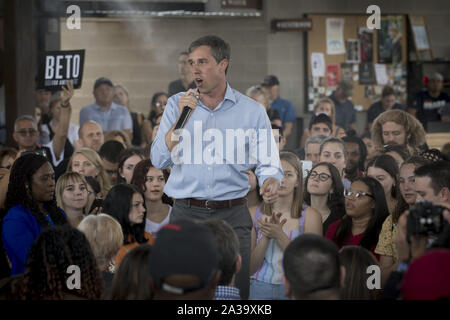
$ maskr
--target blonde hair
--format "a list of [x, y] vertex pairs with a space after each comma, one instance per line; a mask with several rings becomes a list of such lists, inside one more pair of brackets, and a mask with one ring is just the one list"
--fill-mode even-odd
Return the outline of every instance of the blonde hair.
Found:
[[[298, 186], [294, 188], [293, 194], [294, 192], [293, 202], [291, 208], [291, 217], [296, 219], [301, 217], [301, 215], [303, 204], [303, 175], [302, 164], [299, 158], [293, 153], [289, 151], [281, 151], [280, 154], [280, 161], [285, 161], [291, 165], [294, 169], [296, 174], [297, 174], [297, 178]], [[268, 215], [272, 215], [271, 209], [269, 205], [263, 202], [262, 206], [262, 210], [263, 214]]]
[[99, 266], [105, 266], [119, 251], [123, 244], [123, 235], [121, 225], [112, 217], [106, 214], [102, 213], [97, 215], [89, 215], [82, 220], [78, 226], [79, 230], [84, 233], [91, 246], [94, 255], [98, 262]]
[[270, 105], [270, 101], [269, 97], [265, 91], [264, 91], [260, 85], [256, 85], [247, 89], [246, 94], [249, 97], [253, 99], [253, 97], [257, 96], [261, 96], [265, 102], [265, 105], [262, 106], [267, 110], [269, 109]]
[[331, 118], [333, 127], [335, 124], [335, 119], [336, 115], [335, 106], [334, 102], [331, 99], [327, 98], [321, 98], [314, 107], [314, 112], [316, 112], [320, 105], [324, 103], [326, 103], [330, 104], [331, 108], [331, 114], [328, 116]]
[[393, 122], [400, 125], [404, 127], [408, 145], [414, 148], [418, 147], [426, 142], [425, 131], [421, 123], [415, 118], [410, 114], [402, 110], [395, 109], [397, 110], [392, 110], [386, 111], [380, 114], [374, 121], [371, 128], [371, 137], [374, 144], [377, 149], [382, 149], [383, 145], [382, 126], [387, 122]]
[[66, 211], [65, 205], [63, 199], [63, 194], [65, 189], [69, 183], [78, 182], [84, 183], [87, 188], [87, 183], [84, 177], [80, 174], [76, 172], [66, 172], [58, 178], [55, 189], [55, 193], [57, 204], [57, 206]]
[[66, 172], [73, 172], [72, 169], [73, 158], [78, 154], [81, 154], [87, 158], [99, 171], [99, 172], [96, 178], [100, 185], [101, 193], [104, 198], [108, 192], [111, 188], [109, 181], [107, 177], [106, 172], [103, 166], [103, 162], [97, 152], [89, 148], [81, 148], [73, 152], [72, 156], [69, 161]]

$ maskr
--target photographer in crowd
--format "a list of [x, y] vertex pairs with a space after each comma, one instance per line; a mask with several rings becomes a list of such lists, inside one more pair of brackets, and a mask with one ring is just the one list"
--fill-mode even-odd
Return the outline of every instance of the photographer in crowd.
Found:
[[[430, 270], [436, 266], [436, 261], [424, 255], [429, 248], [449, 248], [449, 242], [450, 230], [448, 222], [449, 216], [450, 200], [450, 162], [446, 161], [438, 161], [418, 167], [415, 171], [415, 181], [417, 196], [416, 205], [400, 217], [398, 224], [398, 230], [394, 240], [397, 249], [400, 262], [396, 271], [391, 273], [383, 293], [383, 298], [396, 298], [401, 294], [398, 290], [398, 284], [402, 282], [403, 276], [407, 274], [410, 265], [423, 256], [430, 264]], [[434, 272], [425, 272], [420, 279], [416, 277], [412, 280], [410, 276], [407, 281], [417, 281], [416, 286], [422, 286], [427, 283], [436, 283], [436, 277], [443, 277]], [[429, 290], [430, 296], [421, 296], [420, 299], [428, 299], [442, 298], [431, 294], [434, 290]], [[403, 295], [409, 298], [419, 298], [418, 296], [410, 295], [402, 289], [405, 285], [403, 282], [401, 288]], [[440, 282], [442, 286], [448, 284], [448, 279], [442, 278]], [[405, 288], [411, 288], [411, 283], [409, 282]], [[430, 217], [433, 219], [423, 219], [423, 217]], [[416, 266], [412, 272], [415, 272]]]

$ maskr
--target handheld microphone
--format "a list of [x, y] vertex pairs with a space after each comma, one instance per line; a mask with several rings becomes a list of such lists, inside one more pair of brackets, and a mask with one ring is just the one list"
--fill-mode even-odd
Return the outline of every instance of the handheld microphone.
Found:
[[[190, 115], [193, 110], [193, 109], [188, 106], [184, 106], [184, 107], [181, 114], [179, 119], [175, 126], [174, 131], [184, 128], [186, 122]], [[199, 96], [193, 93], [190, 93], [191, 96], [193, 96], [198, 100], [199, 100]]]
[[192, 111], [192, 109], [188, 106], [184, 106], [183, 110], [179, 119], [174, 129], [174, 131], [179, 129], [184, 128], [185, 125], [188, 118]]

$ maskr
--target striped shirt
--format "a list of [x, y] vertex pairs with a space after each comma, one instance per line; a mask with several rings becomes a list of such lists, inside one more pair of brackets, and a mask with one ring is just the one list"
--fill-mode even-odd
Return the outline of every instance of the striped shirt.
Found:
[[[259, 269], [253, 274], [252, 278], [264, 282], [274, 284], [282, 284], [283, 271], [282, 266], [283, 252], [274, 239], [270, 239], [268, 247], [265, 254], [264, 259]], [[291, 241], [300, 235], [304, 232], [304, 227], [306, 206], [304, 206], [299, 221], [299, 226], [298, 230], [293, 230], [285, 231], [283, 230], [286, 235]], [[259, 242], [262, 237], [262, 235], [258, 228], [258, 219], [263, 218], [260, 205], [255, 212], [254, 226], [257, 236], [257, 242]]]
[[91, 105], [85, 107], [81, 109], [80, 114], [80, 118], [79, 122], [81, 127], [85, 122], [91, 120], [95, 121], [101, 125], [103, 131], [105, 132], [113, 130], [132, 130], [132, 121], [131, 116], [127, 108], [112, 102], [109, 109], [105, 110], [95, 103]]

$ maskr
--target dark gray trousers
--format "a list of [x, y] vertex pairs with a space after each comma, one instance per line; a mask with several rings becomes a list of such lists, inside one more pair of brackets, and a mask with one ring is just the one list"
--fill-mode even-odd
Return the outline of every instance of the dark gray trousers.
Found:
[[236, 287], [240, 289], [241, 298], [247, 300], [249, 295], [250, 277], [250, 260], [251, 238], [252, 221], [247, 204], [240, 205], [229, 208], [221, 209], [208, 209], [194, 206], [190, 206], [186, 203], [174, 200], [175, 202], [171, 213], [170, 222], [180, 218], [191, 219], [198, 221], [210, 219], [216, 219], [223, 220], [229, 223], [236, 233], [239, 239], [240, 245], [240, 254], [242, 258], [242, 265], [240, 270], [236, 277]]

